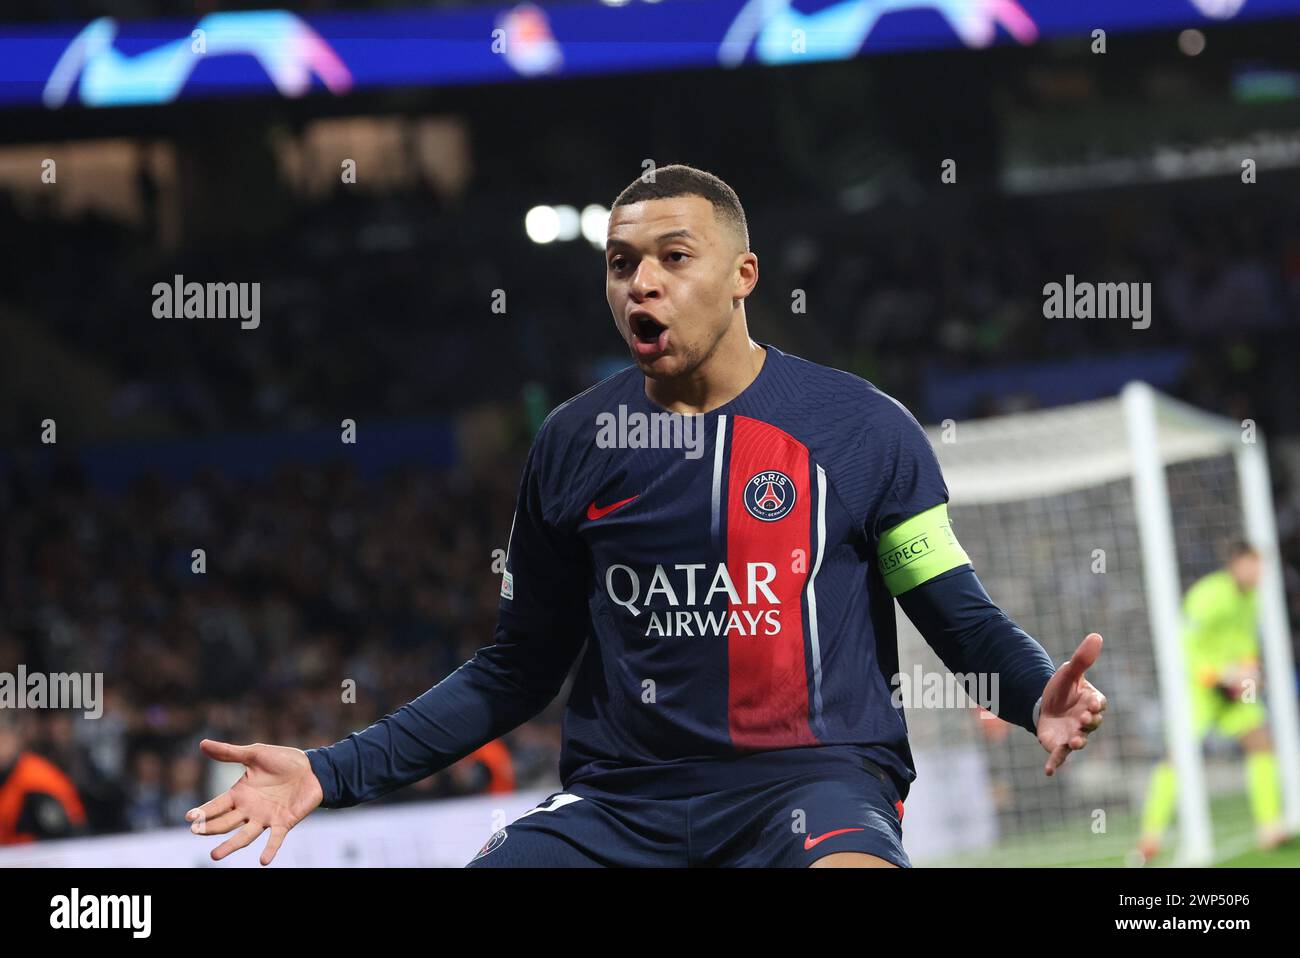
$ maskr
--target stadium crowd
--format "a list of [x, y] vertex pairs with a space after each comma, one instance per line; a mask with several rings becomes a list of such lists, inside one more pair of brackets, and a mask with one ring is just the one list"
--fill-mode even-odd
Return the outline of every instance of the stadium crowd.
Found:
[[[425, 190], [362, 198], [344, 188], [331, 198], [296, 205], [285, 226], [160, 253], [153, 224], [136, 227], [95, 215], [67, 222], [0, 195], [0, 251], [13, 266], [0, 311], [35, 320], [73, 354], [93, 357], [112, 386], [103, 403], [119, 425], [150, 413], [149, 435], [308, 428], [349, 416], [373, 419], [424, 416], [503, 397], [502, 383], [541, 382], [551, 396], [570, 396], [592, 383], [601, 362], [620, 357], [601, 292], [600, 257], [585, 241], [537, 246], [521, 229], [526, 199], [445, 208]], [[969, 207], [886, 205], [865, 214], [798, 206], [755, 208], [750, 219], [764, 277], [748, 310], [756, 333], [801, 355], [864, 375], [927, 419], [945, 418], [946, 410], [927, 407], [925, 385], [968, 369], [1003, 370], [982, 411], [988, 413], [1036, 405], [1018, 386], [1018, 364], [1182, 351], [1182, 375], [1161, 387], [1199, 406], [1254, 419], [1271, 435], [1296, 435], [1300, 388], [1286, 358], [1300, 342], [1300, 198], [1285, 188], [1244, 203], [1188, 189], [1166, 195], [1141, 193], [1141, 216], [1127, 194], [1046, 201], [992, 199]], [[237, 320], [154, 320], [150, 289], [180, 274], [188, 280], [260, 283], [263, 324], [255, 331], [239, 331]], [[1142, 330], [1121, 319], [1053, 320], [1043, 317], [1043, 286], [1067, 278], [1151, 284], [1151, 324]], [[12, 382], [1, 384], [0, 435], [15, 440], [36, 411]], [[1087, 371], [1060, 371], [1078, 378], [1079, 398], [1092, 398]], [[806, 312], [792, 311], [793, 292], [803, 291]], [[493, 311], [498, 290], [505, 294], [506, 312]], [[88, 296], [96, 303], [93, 323], [86, 322]], [[146, 325], [151, 349], [136, 348]]]
[[[344, 461], [325, 468], [286, 465], [268, 482], [233, 483], [209, 473], [179, 487], [144, 478], [119, 497], [93, 490], [75, 462], [62, 461], [50, 477], [11, 469], [3, 485], [4, 624], [0, 629], [0, 671], [104, 672], [103, 715], [92, 722], [74, 711], [16, 713], [27, 745], [69, 773], [82, 798], [91, 831], [177, 826], [209, 786], [197, 744], [201, 738], [321, 745], [336, 741], [421, 693], [491, 640], [500, 578], [492, 569], [492, 549], [505, 547], [518, 462], [475, 476], [398, 471], [369, 488]], [[559, 751], [555, 709], [505, 738], [511, 761], [470, 760], [393, 796], [394, 800], [473, 793], [553, 778]], [[205, 572], [194, 572], [193, 548], [204, 549]]]

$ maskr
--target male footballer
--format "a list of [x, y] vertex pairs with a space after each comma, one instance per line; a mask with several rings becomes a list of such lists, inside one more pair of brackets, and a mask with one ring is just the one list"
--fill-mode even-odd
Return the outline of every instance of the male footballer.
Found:
[[[507, 554], [495, 641], [424, 694], [363, 731], [320, 750], [203, 741], [208, 757], [246, 765], [243, 779], [187, 816], [201, 835], [236, 832], [211, 853], [217, 861], [271, 829], [260, 862], [269, 864], [290, 829], [318, 806], [343, 807], [371, 800], [434, 773], [535, 716], [554, 699], [581, 653], [565, 714], [560, 791], [489, 838], [471, 866], [908, 866], [900, 829], [913, 769], [903, 712], [890, 698], [899, 671], [894, 599], [953, 672], [993, 677], [1001, 717], [1037, 735], [1051, 776], [1101, 723], [1107, 700], [1083, 675], [1099, 655], [1102, 637], [1091, 632], [1061, 668], [989, 599], [947, 520], [948, 491], [925, 433], [902, 405], [861, 378], [800, 359], [750, 339], [744, 306], [759, 277], [743, 210], [733, 190], [712, 174], [675, 164], [632, 182], [612, 205], [604, 258], [607, 301], [634, 364], [555, 409], [536, 435], [523, 472]], [[688, 450], [648, 440], [646, 424], [660, 437], [699, 436]]]

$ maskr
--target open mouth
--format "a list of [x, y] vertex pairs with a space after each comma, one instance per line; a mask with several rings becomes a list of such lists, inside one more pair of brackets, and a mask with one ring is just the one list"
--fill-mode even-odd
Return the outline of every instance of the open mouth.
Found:
[[632, 317], [629, 323], [633, 338], [632, 346], [636, 356], [647, 357], [664, 352], [667, 346], [669, 335], [669, 328], [646, 314], [639, 314]]
[[631, 329], [636, 339], [640, 342], [650, 344], [657, 342], [661, 333], [666, 331], [666, 327], [649, 316], [643, 315], [638, 315], [631, 320]]

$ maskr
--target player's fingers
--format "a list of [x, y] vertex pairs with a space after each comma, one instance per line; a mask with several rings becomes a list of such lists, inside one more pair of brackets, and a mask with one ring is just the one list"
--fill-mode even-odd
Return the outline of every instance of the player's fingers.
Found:
[[269, 865], [274, 858], [288, 831], [285, 826], [271, 826], [268, 841], [260, 857], [260, 863], [264, 866]]
[[242, 827], [238, 832], [215, 849], [211, 854], [213, 861], [219, 861], [233, 852], [247, 846], [264, 830], [265, 826], [259, 823], [249, 822]]
[[1088, 634], [1063, 668], [1073, 681], [1081, 680], [1086, 672], [1096, 661], [1102, 648], [1103, 640], [1100, 634], [1094, 632]]
[[1090, 716], [1085, 713], [1084, 721], [1082, 727], [1085, 732], [1090, 733], [1096, 731], [1102, 724], [1105, 718], [1100, 715]]
[[1107, 704], [1106, 697], [1101, 691], [1088, 680], [1085, 678], [1079, 683], [1079, 691], [1081, 696], [1087, 698], [1090, 704], [1095, 710], [1099, 710], [1096, 703], [1103, 707]]
[[1045, 771], [1048, 776], [1053, 775], [1056, 770], [1066, 761], [1071, 750], [1068, 745], [1060, 745], [1050, 754], [1045, 767]]
[[201, 819], [210, 820], [233, 809], [235, 804], [231, 791], [227, 790], [197, 808], [189, 810], [186, 814], [186, 820], [192, 822]]
[[205, 819], [195, 822], [191, 827], [191, 831], [196, 834], [207, 835], [223, 834], [247, 822], [247, 816], [238, 810], [233, 810], [212, 819]]
[[205, 739], [200, 742], [200, 749], [208, 757], [217, 761], [236, 763], [245, 763], [252, 752], [253, 746], [239, 746], [228, 743]]

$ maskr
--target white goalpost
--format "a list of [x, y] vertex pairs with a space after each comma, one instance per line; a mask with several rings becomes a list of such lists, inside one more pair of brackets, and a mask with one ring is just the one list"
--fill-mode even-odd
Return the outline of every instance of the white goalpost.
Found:
[[[1231, 745], [1211, 741], [1208, 758], [1193, 729], [1181, 634], [1182, 595], [1198, 578], [1223, 566], [1226, 545], [1237, 538], [1252, 542], [1264, 560], [1258, 600], [1264, 691], [1281, 778], [1284, 821], [1289, 831], [1300, 832], [1300, 723], [1265, 444], [1252, 425], [1214, 416], [1134, 381], [1117, 397], [1029, 413], [942, 424], [927, 430], [948, 484], [953, 528], [993, 600], [1061, 664], [1089, 631], [1101, 632], [1105, 645], [1090, 677], [1109, 697], [1105, 725], [1056, 777], [1047, 778], [1041, 770], [1047, 755], [1031, 736], [975, 710], [909, 709], [906, 717], [919, 776], [908, 802], [908, 847], [915, 861], [993, 864], [1097, 863], [1121, 860], [1133, 844], [1150, 770], [1167, 755], [1177, 770], [1178, 863], [1202, 866], [1241, 848], [1253, 833], [1249, 822], [1212, 820], [1212, 803], [1241, 790], [1241, 769]], [[900, 669], [945, 669], [899, 610]]]

